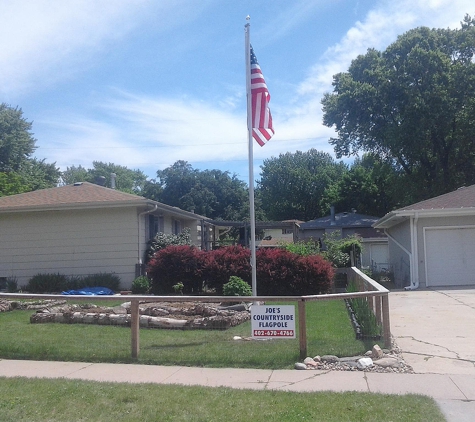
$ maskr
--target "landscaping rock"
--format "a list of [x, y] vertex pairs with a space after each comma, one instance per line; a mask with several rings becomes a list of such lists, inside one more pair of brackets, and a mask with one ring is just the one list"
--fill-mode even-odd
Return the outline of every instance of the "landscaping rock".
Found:
[[[139, 309], [140, 316], [139, 321], [140, 327], [147, 328], [174, 328], [211, 329], [226, 329], [240, 324], [250, 319], [250, 312], [225, 309], [220, 309], [216, 304], [188, 303], [174, 303], [173, 307], [163, 303], [141, 303]], [[130, 308], [130, 301], [113, 308], [102, 307], [102, 308], [90, 304], [47, 307], [50, 303], [45, 303], [39, 311], [43, 314], [50, 313], [50, 317], [34, 315], [29, 319], [33, 323], [44, 323], [48, 322], [65, 323], [80, 323], [108, 325], [130, 326], [131, 315], [127, 313]]]
[[401, 368], [403, 365], [402, 361], [398, 359], [390, 357], [386, 357], [374, 361], [374, 364], [385, 368]]
[[343, 357], [339, 358], [339, 362], [342, 363], [355, 362], [355, 363], [359, 360], [365, 357], [363, 356], [352, 356], [350, 357]]
[[[339, 357], [337, 362], [332, 359], [334, 362], [326, 361], [319, 361], [319, 356], [316, 356], [312, 359], [318, 364], [315, 366], [307, 365], [307, 369], [311, 370], [328, 371], [360, 371], [382, 373], [399, 373], [410, 374], [414, 373], [412, 367], [406, 364], [402, 356], [402, 352], [392, 338], [392, 345], [391, 349], [383, 349], [383, 357], [377, 360], [373, 361], [373, 365], [365, 367], [364, 369], [358, 368], [358, 361], [365, 358], [370, 358], [372, 351], [366, 352], [364, 356]], [[378, 361], [382, 365], [377, 365]]]
[[367, 357], [366, 357], [358, 360], [356, 366], [358, 369], [363, 370], [369, 367], [373, 366], [373, 361], [371, 358]]
[[301, 363], [297, 362], [296, 364], [295, 362], [294, 368], [297, 370], [307, 370], [307, 365], [306, 365], [303, 363]]
[[331, 355], [324, 355], [320, 357], [322, 362], [334, 363], [339, 362], [339, 358], [337, 356]]
[[4, 312], [11, 311], [12, 309], [12, 307], [9, 301], [3, 300], [0, 299], [0, 312]]
[[304, 359], [304, 364], [306, 364], [308, 366], [314, 367], [318, 366], [318, 364], [313, 358], [309, 357], [308, 357]]
[[379, 345], [374, 345], [372, 349], [372, 351], [371, 356], [374, 360], [379, 359], [383, 357], [383, 352], [380, 347]]

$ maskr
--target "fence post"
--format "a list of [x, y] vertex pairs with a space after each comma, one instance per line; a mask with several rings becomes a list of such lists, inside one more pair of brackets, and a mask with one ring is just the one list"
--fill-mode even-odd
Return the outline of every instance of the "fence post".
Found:
[[382, 300], [381, 296], [376, 296], [374, 297], [375, 303], [374, 301], [375, 309], [375, 314], [377, 322], [381, 327], [382, 325], [381, 304]]
[[384, 342], [385, 348], [391, 348], [391, 334], [390, 330], [389, 309], [389, 300], [387, 292], [385, 295], [381, 296], [382, 305], [383, 323], [383, 332]]
[[302, 299], [298, 301], [299, 329], [299, 336], [300, 358], [303, 359], [307, 356], [307, 346], [306, 323], [306, 306], [305, 301], [306, 300]]
[[139, 323], [140, 319], [139, 314], [139, 299], [132, 299], [131, 302], [131, 346], [132, 350], [131, 354], [134, 359], [138, 358], [139, 352]]

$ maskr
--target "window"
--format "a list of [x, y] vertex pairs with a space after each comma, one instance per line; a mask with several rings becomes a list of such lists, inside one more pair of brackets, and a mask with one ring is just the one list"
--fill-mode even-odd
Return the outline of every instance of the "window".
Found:
[[162, 216], [149, 215], [149, 239], [153, 239], [157, 233], [162, 232], [164, 232], [164, 217]]
[[181, 222], [178, 220], [174, 220], [173, 223], [173, 234], [177, 235], [181, 233]]

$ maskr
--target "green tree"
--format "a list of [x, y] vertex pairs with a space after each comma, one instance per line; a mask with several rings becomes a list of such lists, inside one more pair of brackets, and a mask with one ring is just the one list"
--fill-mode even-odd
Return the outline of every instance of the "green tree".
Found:
[[88, 170], [80, 165], [76, 166], [72, 165], [74, 166], [67, 167], [67, 169], [61, 173], [61, 178], [62, 184], [66, 185], [70, 185], [78, 182], [89, 181]]
[[99, 178], [103, 178], [106, 187], [111, 187], [111, 173], [116, 174], [116, 189], [125, 192], [139, 195], [143, 195], [144, 188], [147, 182], [147, 176], [140, 170], [133, 170], [123, 166], [110, 163], [106, 163], [98, 161], [93, 161], [93, 169], [86, 169], [80, 165], [68, 167], [62, 174], [61, 179], [64, 184], [72, 184], [76, 182], [85, 181], [96, 184]]
[[195, 170], [187, 161], [179, 160], [173, 164], [173, 165], [162, 170], [157, 170], [157, 182], [163, 187], [162, 198], [163, 202], [169, 205], [180, 207], [181, 203], [180, 202], [181, 198], [189, 192], [195, 184], [195, 180], [198, 170]]
[[28, 192], [29, 188], [24, 182], [23, 178], [19, 174], [15, 172], [0, 172], [0, 197], [12, 195], [20, 193]]
[[36, 140], [31, 133], [32, 123], [27, 121], [24, 117], [21, 109], [11, 107], [4, 103], [0, 104], [0, 171], [4, 172], [15, 171], [19, 171], [25, 160], [29, 159], [36, 149]]
[[0, 106], [0, 196], [11, 195], [56, 186], [59, 180], [60, 173], [55, 164], [49, 164], [42, 160], [31, 157], [36, 148], [36, 140], [31, 133], [32, 123], [27, 121], [23, 116], [22, 110], [18, 108], [14, 108], [2, 103]]
[[320, 200], [327, 187], [336, 180], [339, 180], [347, 168], [342, 162], [337, 163], [329, 154], [312, 149], [306, 152], [301, 152], [280, 154], [278, 158], [273, 157], [264, 161], [261, 167], [261, 179], [258, 183], [260, 199], [262, 200], [262, 206], [268, 217], [272, 220], [278, 220], [297, 219], [307, 221], [322, 216], [325, 212], [320, 205]]
[[105, 177], [106, 181], [104, 186], [111, 187], [111, 175], [112, 173], [116, 174], [116, 189], [124, 192], [141, 195], [146, 181], [147, 177], [142, 171], [137, 169], [133, 170], [128, 168], [125, 166], [118, 165], [111, 163], [106, 163], [98, 161], [93, 161], [93, 168], [87, 171], [90, 178], [89, 181], [93, 182], [99, 177]]
[[145, 181], [143, 189], [141, 196], [143, 196], [149, 199], [160, 202], [163, 202], [162, 198], [163, 190], [162, 186], [154, 179], [150, 179], [146, 181]]
[[348, 71], [334, 76], [333, 93], [327, 93], [322, 100], [325, 125], [335, 127], [339, 137], [330, 140], [338, 157], [348, 156], [364, 150], [392, 160], [406, 176], [400, 179], [405, 185], [409, 200], [419, 200], [452, 190], [462, 185], [475, 183], [475, 67], [473, 57], [475, 50], [475, 20], [466, 15], [460, 29], [431, 29], [422, 27], [411, 30], [401, 36], [383, 52], [372, 49], [353, 60]]
[[247, 187], [244, 182], [238, 179], [236, 175], [231, 176], [229, 172], [224, 172], [220, 170], [206, 170], [202, 171], [195, 169], [186, 161], [178, 161], [171, 166], [157, 172], [157, 179], [162, 188], [161, 199], [164, 203], [186, 210], [215, 219], [226, 220], [242, 220], [248, 217], [248, 194]]
[[61, 171], [57, 168], [55, 163], [46, 163], [44, 159], [33, 158], [25, 161], [22, 165], [20, 173], [25, 183], [28, 187], [28, 191], [56, 187], [60, 179]]
[[361, 158], [357, 158], [354, 162], [349, 170], [343, 174], [341, 178], [332, 183], [324, 192], [321, 202], [322, 209], [330, 210], [330, 206], [334, 205], [337, 210], [344, 211], [349, 211], [352, 209], [356, 209], [358, 213], [375, 216], [382, 216], [393, 209], [400, 205], [401, 193], [395, 187], [400, 176], [394, 167], [390, 162], [383, 161], [377, 156], [370, 154], [366, 154]]

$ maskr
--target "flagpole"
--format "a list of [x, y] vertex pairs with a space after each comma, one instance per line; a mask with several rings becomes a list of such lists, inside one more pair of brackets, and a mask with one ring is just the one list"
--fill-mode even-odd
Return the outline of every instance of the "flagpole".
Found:
[[[256, 262], [255, 215], [254, 192], [253, 155], [252, 117], [251, 77], [250, 52], [250, 23], [248, 22], [245, 26], [245, 49], [246, 71], [246, 83], [247, 105], [248, 147], [249, 175], [249, 191], [250, 213], [250, 241], [251, 257], [252, 289], [252, 295], [257, 297], [257, 279]], [[249, 16], [245, 19], [249, 21], [250, 17]]]

